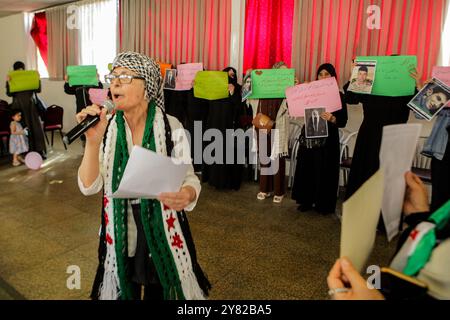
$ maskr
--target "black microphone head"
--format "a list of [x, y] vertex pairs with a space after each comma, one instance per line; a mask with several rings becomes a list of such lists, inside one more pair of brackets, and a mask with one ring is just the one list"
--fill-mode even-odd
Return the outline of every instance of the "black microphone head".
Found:
[[115, 105], [114, 102], [110, 100], [106, 100], [103, 104], [102, 106], [107, 109], [107, 114], [113, 113], [111, 112], [115, 109]]

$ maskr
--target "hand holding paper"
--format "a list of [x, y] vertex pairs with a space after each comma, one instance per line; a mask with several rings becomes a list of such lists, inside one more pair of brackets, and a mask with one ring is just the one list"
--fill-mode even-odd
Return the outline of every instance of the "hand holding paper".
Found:
[[303, 84], [286, 89], [286, 95], [289, 108], [289, 114], [294, 117], [305, 117], [305, 109], [310, 108], [324, 107], [328, 113], [334, 112], [342, 109], [342, 104], [336, 79], [334, 77]]
[[179, 191], [185, 178], [188, 168], [188, 164], [175, 164], [172, 159], [155, 153], [139, 146], [134, 146], [127, 164], [125, 171], [118, 189], [112, 196], [114, 198], [121, 198], [136, 199], [140, 198], [147, 199], [156, 199], [162, 193], [171, 193]]
[[411, 172], [407, 172], [405, 175], [405, 179], [407, 187], [406, 190], [405, 199], [403, 205], [403, 211], [406, 216], [410, 215], [414, 213], [424, 212], [428, 212], [430, 209], [429, 205], [428, 192], [425, 186], [419, 177]]
[[385, 179], [384, 194], [382, 209], [383, 218], [387, 232], [388, 240], [391, 241], [398, 233], [401, 217], [406, 186], [404, 176], [406, 172], [410, 171], [416, 149], [422, 126], [419, 124], [403, 124], [384, 127], [383, 134], [382, 143], [380, 151], [380, 167], [384, 172]]
[[179, 192], [167, 193], [163, 193], [159, 195], [157, 199], [167, 206], [171, 209], [178, 211], [182, 211], [188, 206], [195, 200], [197, 195], [195, 190], [192, 186], [187, 186], [182, 188]]

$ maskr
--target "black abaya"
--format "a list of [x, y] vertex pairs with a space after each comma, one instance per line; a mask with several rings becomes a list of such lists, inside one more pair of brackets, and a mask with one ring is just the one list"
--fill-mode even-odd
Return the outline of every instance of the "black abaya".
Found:
[[[443, 159], [439, 160], [433, 157], [431, 162], [432, 184], [432, 192], [431, 213], [443, 206], [446, 202], [450, 200], [450, 139], [448, 139], [446, 150]], [[448, 127], [447, 129], [450, 137], [450, 127]]]
[[[223, 139], [223, 157], [221, 163], [216, 163], [203, 166], [203, 182], [207, 182], [218, 189], [230, 189], [239, 190], [242, 180], [242, 176], [243, 164], [236, 164], [237, 158], [237, 143], [229, 133], [227, 141], [227, 130], [235, 130], [240, 128], [240, 122], [242, 106], [240, 91], [240, 86], [236, 85], [235, 94], [225, 99], [209, 101], [209, 112], [206, 127], [208, 129], [216, 129], [221, 132]], [[232, 164], [227, 164], [227, 153], [231, 151], [232, 149], [234, 153], [234, 159]]]
[[7, 95], [13, 98], [11, 109], [16, 110], [20, 110], [22, 113], [24, 125], [29, 129], [29, 151], [34, 151], [39, 153], [45, 157], [46, 151], [46, 147], [44, 133], [39, 113], [33, 98], [34, 94], [40, 92], [40, 87], [36, 90], [30, 91], [26, 91], [14, 93], [10, 93], [9, 88], [9, 83], [6, 83], [6, 91]]
[[165, 109], [166, 113], [178, 119], [183, 126], [186, 127], [186, 112], [188, 103], [189, 91], [181, 91], [169, 90], [165, 89], [164, 91]]
[[354, 104], [363, 103], [364, 118], [359, 131], [354, 151], [346, 194], [346, 199], [352, 196], [379, 168], [379, 154], [381, 146], [382, 135], [384, 126], [407, 123], [409, 116], [409, 109], [407, 105], [414, 96], [390, 97], [372, 95], [356, 94], [347, 90], [348, 84], [344, 87], [346, 94], [345, 98], [348, 104]]
[[343, 94], [341, 94], [342, 105], [342, 109], [333, 113], [336, 118], [336, 124], [328, 122], [328, 129], [329, 135], [326, 139], [325, 143], [322, 147], [310, 148], [303, 146], [299, 147], [297, 158], [297, 165], [292, 193], [292, 197], [298, 204], [304, 208], [312, 208], [314, 204], [316, 212], [327, 213], [331, 213], [335, 212], [337, 199], [338, 183], [339, 185], [340, 155], [339, 128], [345, 127], [348, 119], [347, 108]]

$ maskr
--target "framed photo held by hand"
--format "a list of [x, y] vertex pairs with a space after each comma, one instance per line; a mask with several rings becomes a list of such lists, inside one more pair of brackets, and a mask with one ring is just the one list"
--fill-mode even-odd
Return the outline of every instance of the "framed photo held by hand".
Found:
[[377, 61], [357, 61], [352, 73], [352, 76], [350, 80], [350, 85], [348, 90], [356, 93], [367, 94], [371, 94], [375, 80], [376, 68]]
[[164, 84], [164, 89], [173, 90], [175, 89], [176, 85], [176, 78], [177, 70], [175, 69], [166, 69], [165, 73]]
[[316, 138], [321, 138], [328, 137], [328, 122], [320, 116], [327, 110], [322, 107], [320, 108], [311, 108], [305, 109], [305, 134], [307, 139]]
[[430, 121], [444, 108], [449, 106], [450, 102], [450, 88], [439, 80], [434, 78], [433, 80], [423, 87], [421, 91], [408, 103], [408, 107], [410, 108], [419, 115], [426, 120]]

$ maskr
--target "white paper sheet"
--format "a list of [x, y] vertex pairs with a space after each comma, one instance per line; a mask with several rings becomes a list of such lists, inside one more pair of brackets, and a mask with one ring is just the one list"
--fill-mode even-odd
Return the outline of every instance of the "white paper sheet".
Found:
[[406, 186], [405, 179], [405, 173], [411, 170], [412, 163], [415, 155], [418, 140], [422, 128], [422, 124], [403, 124], [384, 127], [381, 147], [380, 152], [380, 168], [384, 170], [385, 182], [382, 212], [387, 234], [389, 242], [398, 234], [400, 223]]
[[118, 189], [112, 196], [114, 198], [124, 198], [135, 199], [139, 198], [150, 199], [155, 199], [160, 193], [167, 192], [178, 192], [182, 185], [188, 169], [188, 165], [184, 164], [175, 164], [171, 158], [159, 155], [154, 152], [138, 146], [134, 146], [131, 153], [122, 179]]

